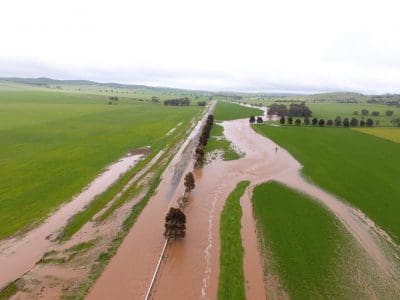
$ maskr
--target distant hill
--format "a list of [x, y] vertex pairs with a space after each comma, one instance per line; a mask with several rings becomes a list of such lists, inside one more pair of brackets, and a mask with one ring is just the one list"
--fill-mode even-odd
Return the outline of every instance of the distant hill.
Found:
[[[155, 91], [159, 91], [180, 92], [190, 91], [192, 90], [188, 90], [175, 88], [163, 87], [156, 87], [143, 85], [127, 84], [115, 83], [113, 82], [103, 83], [87, 80], [59, 80], [45, 77], [35, 78], [30, 78], [8, 77], [0, 77], [0, 80], [5, 81], [16, 83], [32, 85], [39, 86], [51, 86], [74, 85], [91, 86], [95, 86], [113, 88], [139, 89], [151, 90]], [[203, 91], [192, 91], [193, 92], [205, 92]]]

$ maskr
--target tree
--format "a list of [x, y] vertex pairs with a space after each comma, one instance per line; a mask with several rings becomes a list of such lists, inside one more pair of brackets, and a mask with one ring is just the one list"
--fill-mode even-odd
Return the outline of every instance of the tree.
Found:
[[373, 116], [379, 116], [380, 114], [378, 111], [374, 111], [370, 114]]
[[181, 196], [183, 197], [178, 198], [177, 202], [179, 206], [179, 207], [183, 212], [184, 210], [188, 204], [189, 202], [189, 198], [185, 196]]
[[155, 96], [152, 96], [151, 99], [152, 102], [155, 103], [159, 103], [160, 101], [159, 97]]
[[198, 146], [195, 151], [195, 155], [196, 165], [197, 167], [201, 165], [204, 160], [205, 155], [204, 151], [201, 146]]
[[305, 102], [300, 103], [302, 104], [291, 103], [289, 107], [289, 114], [290, 116], [299, 117], [311, 117], [312, 113], [312, 112], [305, 104]]
[[388, 117], [393, 116], [394, 112], [393, 110], [387, 110], [386, 112], [386, 116], [390, 116]]
[[257, 117], [257, 123], [263, 123], [263, 121], [262, 117]]
[[304, 119], [304, 123], [305, 125], [309, 125], [310, 124], [310, 120], [309, 117], [305, 117]]
[[360, 127], [365, 127], [365, 122], [366, 121], [362, 120], [360, 122]]
[[312, 121], [312, 125], [314, 125], [314, 126], [318, 124], [318, 119], [317, 118], [313, 118]]
[[195, 188], [195, 181], [194, 176], [192, 172], [188, 172], [190, 173], [187, 173], [184, 179], [185, 192], [189, 192], [193, 189]]
[[368, 110], [364, 109], [361, 111], [361, 114], [364, 116], [368, 116], [369, 112]]
[[293, 123], [293, 118], [290, 116], [288, 119], [288, 124], [292, 125]]
[[200, 145], [205, 146], [207, 145], [208, 138], [206, 133], [204, 132], [203, 131], [199, 139], [199, 141]]
[[368, 118], [370, 119], [367, 119], [366, 123], [366, 127], [372, 127], [374, 123], [372, 119]]
[[280, 120], [280, 124], [282, 125], [286, 123], [284, 122], [286, 121], [284, 116], [282, 116]]
[[354, 111], [353, 114], [354, 115], [358, 115], [358, 111]]
[[187, 97], [183, 97], [185, 98], [180, 98], [164, 100], [164, 105], [179, 106], [189, 106], [191, 102], [191, 100]]
[[287, 105], [274, 103], [270, 105], [268, 111], [268, 115], [272, 115], [276, 114], [280, 116], [281, 117], [285, 116], [288, 114], [288, 110], [286, 106]]
[[199, 101], [197, 102], [198, 106], [206, 106], [206, 101]]
[[391, 122], [397, 126], [398, 127], [400, 127], [400, 118], [396, 118], [391, 121]]
[[338, 116], [336, 117], [334, 123], [335, 121], [335, 126], [341, 126], [342, 124], [342, 120], [340, 116]]
[[324, 119], [320, 119], [318, 123], [319, 126], [322, 127], [325, 125], [325, 120]]
[[357, 127], [359, 123], [358, 119], [357, 119], [354, 117], [353, 117], [350, 122], [350, 126], [353, 127]]
[[113, 96], [109, 97], [110, 102], [109, 100], [109, 102], [110, 106], [113, 102], [116, 103], [117, 103], [118, 99], [118, 97], [114, 97]]
[[164, 234], [165, 238], [169, 239], [172, 238], [174, 239], [181, 238], [185, 237], [186, 225], [186, 217], [182, 210], [178, 208], [175, 208], [171, 207], [165, 218], [165, 230]]
[[249, 120], [249, 122], [252, 124], [256, 122], [254, 121], [256, 121], [254, 116], [251, 116]]
[[344, 118], [343, 121], [343, 126], [347, 128], [350, 126], [350, 123], [348, 118]]
[[301, 124], [301, 120], [300, 119], [296, 119], [295, 121], [295, 125], [300, 126]]
[[333, 119], [332, 121], [331, 119], [327, 121], [327, 126], [333, 126]]

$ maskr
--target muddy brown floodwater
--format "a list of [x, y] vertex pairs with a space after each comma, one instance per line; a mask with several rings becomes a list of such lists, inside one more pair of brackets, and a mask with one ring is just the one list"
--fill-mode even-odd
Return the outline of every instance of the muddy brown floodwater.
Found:
[[[251, 184], [240, 201], [243, 208], [242, 227], [242, 236], [244, 251], [244, 267], [246, 286], [246, 295], [248, 299], [265, 299], [267, 294], [280, 294], [264, 289], [275, 285], [264, 282], [261, 254], [258, 245], [250, 199], [254, 186], [272, 180], [276, 180], [311, 196], [325, 205], [344, 225], [363, 249], [375, 263], [378, 270], [391, 289], [398, 290], [399, 277], [398, 270], [390, 255], [386, 251], [391, 244], [384, 232], [362, 213], [305, 180], [300, 173], [301, 165], [288, 152], [281, 148], [276, 151], [274, 142], [256, 133], [249, 125], [247, 120], [235, 120], [222, 123], [226, 137], [246, 155], [237, 161], [225, 161], [215, 160], [195, 172], [196, 188], [192, 191], [189, 204], [185, 211], [187, 219], [187, 229], [185, 239], [173, 242], [167, 248], [163, 262], [152, 290], [151, 299], [217, 299], [220, 247], [219, 230], [220, 214], [226, 199], [237, 183], [243, 180], [250, 180]], [[173, 184], [174, 175], [172, 170], [167, 170], [159, 189], [143, 211], [136, 223], [105, 271], [96, 283], [88, 298], [93, 299], [143, 299], [145, 295], [164, 244], [163, 232], [164, 228], [164, 217], [170, 205], [176, 205], [176, 200], [182, 193], [182, 181], [177, 185]], [[191, 164], [187, 164], [185, 171], [190, 170]], [[172, 184], [175, 188], [173, 192], [169, 191]]]
[[[271, 180], [276, 180], [308, 194], [325, 205], [333, 212], [376, 263], [384, 278], [390, 282], [390, 288], [397, 289], [398, 273], [394, 264], [382, 247], [382, 237], [381, 232], [374, 223], [358, 211], [326, 192], [306, 181], [300, 174], [301, 166], [288, 152], [283, 149], [275, 150], [276, 144], [270, 140], [256, 133], [249, 125], [247, 120], [236, 120], [222, 123], [226, 137], [245, 154], [244, 158], [234, 161], [214, 161], [195, 173], [196, 177], [196, 187], [192, 193], [190, 204], [185, 212], [187, 219], [187, 234], [184, 240], [174, 242], [169, 247], [152, 294], [154, 299], [216, 299], [218, 286], [220, 245], [219, 232], [220, 214], [226, 199], [237, 183], [243, 180], [250, 180], [251, 184], [242, 198], [241, 203], [243, 209], [242, 226], [242, 237], [244, 249], [244, 267], [246, 286], [246, 298], [251, 299], [265, 299], [267, 294], [282, 295], [282, 291], [266, 291], [262, 267], [262, 261], [256, 235], [251, 203], [251, 197], [253, 189], [256, 185]], [[267, 283], [267, 288], [276, 286], [276, 283]]]
[[52, 243], [52, 239], [67, 222], [69, 218], [85, 207], [95, 196], [100, 194], [104, 191], [119, 178], [119, 176], [135, 165], [137, 162], [147, 151], [144, 150], [139, 153], [133, 152], [107, 167], [105, 171], [93, 180], [79, 195], [75, 197], [68, 203], [62, 206], [43, 223], [36, 228], [28, 232], [21, 237], [12, 238], [0, 241], [0, 289], [10, 282], [18, 278], [31, 269], [49, 248]]

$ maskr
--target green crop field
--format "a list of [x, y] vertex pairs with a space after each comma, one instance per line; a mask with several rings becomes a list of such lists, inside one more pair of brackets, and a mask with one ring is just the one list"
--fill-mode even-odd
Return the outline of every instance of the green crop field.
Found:
[[400, 171], [400, 144], [345, 128], [331, 128], [284, 126], [276, 127], [265, 125], [257, 125], [253, 127], [260, 133], [265, 135], [286, 149], [304, 166], [302, 173], [320, 186], [359, 208], [391, 235], [399, 244], [400, 240], [400, 219], [398, 213], [400, 209], [400, 181], [399, 177]]
[[400, 143], [400, 128], [352, 128], [355, 130], [378, 137], [382, 138], [398, 143]]
[[263, 115], [263, 111], [256, 108], [252, 108], [243, 106], [233, 103], [219, 100], [216, 106], [216, 108], [214, 114], [215, 119], [220, 121], [229, 120], [248, 118], [252, 115], [258, 116], [259, 115]]
[[240, 203], [240, 199], [244, 193], [249, 183], [248, 181], [241, 181], [228, 197], [221, 214], [220, 227], [221, 248], [220, 257], [220, 270], [218, 292], [218, 299], [245, 299], [245, 286], [243, 268], [243, 250], [241, 236], [241, 223], [242, 211]]
[[334, 216], [325, 208], [317, 202], [276, 182], [270, 182], [256, 187], [252, 198], [253, 206], [263, 250], [263, 255], [266, 260], [264, 266], [267, 277], [277, 279], [291, 299], [361, 299], [366, 297], [363, 289], [352, 273], [366, 272], [366, 282], [374, 282], [369, 287], [376, 293], [386, 294], [374, 278], [373, 271], [368, 270], [367, 259], [363, 258], [360, 265], [360, 255], [352, 239], [347, 235], [346, 230]]
[[109, 96], [79, 93], [71, 93], [40, 89], [27, 90], [15, 90], [15, 86], [3, 87], [0, 96], [0, 164], [1, 168], [0, 179], [0, 239], [9, 236], [43, 218], [62, 203], [69, 200], [91, 181], [109, 164], [117, 160], [131, 150], [149, 145], [155, 152], [164, 147], [170, 138], [165, 134], [182, 122], [178, 129], [182, 131], [202, 108], [193, 105], [189, 107], [174, 107], [148, 103], [120, 97], [117, 105], [107, 105]]

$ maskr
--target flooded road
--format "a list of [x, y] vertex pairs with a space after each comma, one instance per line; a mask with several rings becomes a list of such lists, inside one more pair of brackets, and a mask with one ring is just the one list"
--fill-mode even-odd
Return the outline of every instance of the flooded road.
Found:
[[61, 228], [66, 225], [68, 219], [81, 210], [97, 195], [101, 194], [111, 185], [124, 173], [135, 165], [144, 154], [129, 154], [113, 164], [107, 167], [105, 171], [97, 177], [77, 196], [60, 208], [39, 226], [20, 237], [13, 238], [0, 241], [0, 280], [0, 288], [1, 288], [18, 278], [33, 267], [36, 263], [50, 247], [52, 243], [51, 239], [56, 235]]

